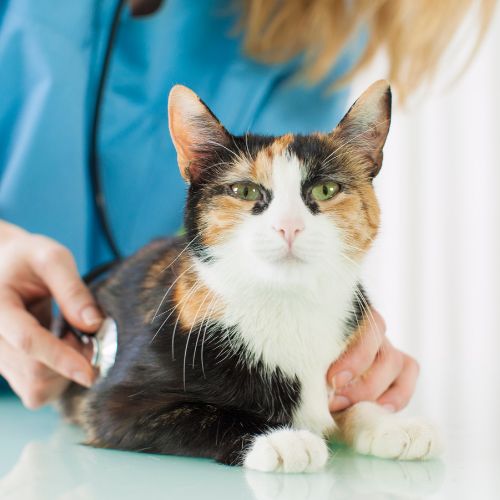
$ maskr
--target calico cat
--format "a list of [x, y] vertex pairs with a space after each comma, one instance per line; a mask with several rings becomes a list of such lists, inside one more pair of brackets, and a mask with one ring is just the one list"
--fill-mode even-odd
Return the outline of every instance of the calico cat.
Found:
[[106, 278], [93, 285], [93, 291], [105, 314], [116, 321], [118, 328], [118, 349], [114, 366], [89, 390], [73, 385], [62, 399], [65, 415], [85, 428], [89, 444], [98, 447], [212, 458], [220, 462], [265, 471], [299, 472], [317, 470], [325, 464], [329, 455], [325, 441], [334, 431], [358, 452], [389, 458], [418, 459], [434, 456], [438, 448], [435, 430], [423, 420], [403, 418], [366, 401], [332, 417], [328, 409], [326, 374], [329, 365], [343, 353], [361, 323], [370, 320], [368, 299], [359, 282], [359, 266], [379, 227], [379, 210], [372, 184], [382, 164], [382, 151], [390, 125], [391, 95], [389, 84], [380, 80], [367, 89], [331, 133], [281, 136], [231, 135], [193, 91], [177, 84], [169, 96], [169, 123], [181, 174], [189, 185], [185, 214], [185, 237], [156, 240], [118, 266]]

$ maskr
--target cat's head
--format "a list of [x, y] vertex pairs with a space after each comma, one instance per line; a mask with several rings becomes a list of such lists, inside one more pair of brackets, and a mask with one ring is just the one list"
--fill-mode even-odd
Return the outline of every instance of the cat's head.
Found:
[[178, 85], [172, 89], [169, 99], [169, 122], [171, 134], [177, 153], [180, 172], [189, 185], [185, 223], [191, 251], [208, 266], [217, 265], [229, 276], [246, 275], [253, 280], [269, 280], [285, 283], [312, 275], [333, 276], [360, 261], [376, 235], [379, 223], [379, 209], [372, 183], [382, 164], [382, 151], [390, 126], [391, 94], [388, 82], [378, 81], [369, 87], [355, 103], [333, 131], [306, 135], [286, 135], [279, 137], [251, 135], [235, 136], [228, 132], [203, 102], [188, 88]]

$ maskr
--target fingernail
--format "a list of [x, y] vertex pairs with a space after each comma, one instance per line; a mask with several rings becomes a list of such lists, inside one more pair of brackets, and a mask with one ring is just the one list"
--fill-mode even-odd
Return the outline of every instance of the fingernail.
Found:
[[350, 406], [351, 402], [347, 397], [343, 396], [334, 396], [334, 397], [330, 404], [330, 410], [333, 411], [339, 411], [344, 409]]
[[333, 377], [332, 384], [332, 386], [338, 389], [343, 387], [349, 383], [353, 378], [353, 374], [349, 371], [342, 371]]
[[103, 318], [99, 311], [98, 311], [96, 307], [92, 306], [88, 306], [84, 308], [81, 314], [82, 319], [86, 325], [91, 326], [95, 326], [101, 322]]
[[90, 387], [92, 384], [92, 382], [88, 375], [87, 375], [83, 372], [74, 372], [72, 377], [74, 381], [75, 381], [79, 384], [86, 387]]
[[385, 404], [383, 405], [381, 406], [392, 413], [396, 411], [395, 407], [391, 404]]

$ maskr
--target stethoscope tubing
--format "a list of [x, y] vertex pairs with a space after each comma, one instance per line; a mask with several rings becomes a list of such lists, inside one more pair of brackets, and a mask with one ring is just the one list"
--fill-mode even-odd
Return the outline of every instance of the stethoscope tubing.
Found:
[[101, 174], [98, 149], [98, 142], [101, 119], [101, 113], [113, 51], [118, 31], [121, 15], [127, 0], [118, 0], [117, 4], [114, 11], [110, 30], [107, 41], [105, 53], [97, 88], [90, 130], [90, 135], [88, 155], [88, 168], [95, 209], [104, 236], [115, 259], [122, 259], [122, 254], [116, 239], [113, 234], [108, 213]]

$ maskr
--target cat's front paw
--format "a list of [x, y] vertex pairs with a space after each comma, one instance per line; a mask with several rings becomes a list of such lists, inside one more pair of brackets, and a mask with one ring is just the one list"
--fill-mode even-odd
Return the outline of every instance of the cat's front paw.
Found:
[[441, 446], [438, 431], [433, 425], [420, 418], [405, 418], [391, 415], [362, 430], [356, 438], [353, 444], [357, 452], [378, 457], [405, 460], [415, 460], [431, 458], [439, 454]]
[[245, 457], [243, 465], [247, 468], [264, 472], [279, 471], [290, 473], [309, 472], [318, 470], [324, 466], [328, 458], [328, 449], [324, 439], [306, 430], [279, 429], [256, 437]]

